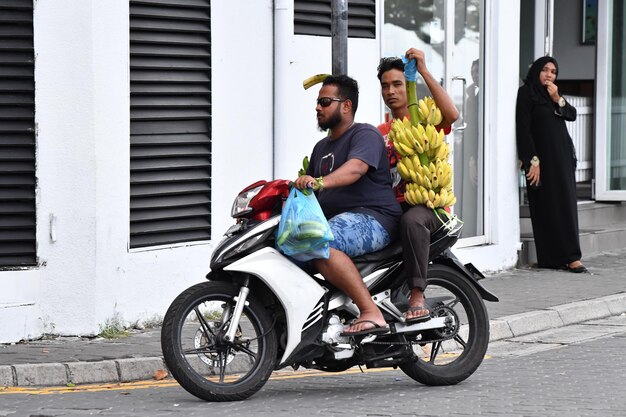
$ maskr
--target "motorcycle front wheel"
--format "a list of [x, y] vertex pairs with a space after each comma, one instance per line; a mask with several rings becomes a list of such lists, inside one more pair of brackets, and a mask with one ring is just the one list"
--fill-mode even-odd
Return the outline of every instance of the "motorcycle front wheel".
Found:
[[[472, 375], [481, 363], [487, 350], [489, 339], [489, 321], [487, 311], [483, 301], [473, 284], [458, 271], [446, 266], [436, 266], [438, 267], [429, 269], [425, 294], [427, 304], [433, 316], [449, 318], [450, 327], [421, 334], [422, 339], [413, 339], [413, 350], [416, 360], [400, 365], [401, 370], [411, 378], [423, 384], [435, 386], [457, 384]], [[405, 290], [408, 296], [408, 286]]]
[[172, 375], [185, 390], [197, 397], [207, 401], [234, 401], [246, 399], [255, 393], [266, 383], [274, 368], [277, 355], [277, 341], [270, 314], [250, 293], [248, 297], [233, 341], [227, 341], [224, 337], [229, 326], [239, 289], [232, 284], [221, 282], [205, 282], [191, 287], [179, 295], [170, 306], [164, 318], [161, 335], [161, 344], [165, 362]]

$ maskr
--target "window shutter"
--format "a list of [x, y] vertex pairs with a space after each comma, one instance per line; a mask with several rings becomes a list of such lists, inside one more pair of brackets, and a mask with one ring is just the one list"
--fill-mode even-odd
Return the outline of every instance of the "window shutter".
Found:
[[33, 0], [2, 0], [0, 4], [0, 267], [36, 265], [35, 158], [34, 95], [33, 8]]
[[130, 0], [130, 128], [131, 132], [130, 191], [130, 247], [134, 248], [210, 239], [211, 206], [211, 88], [210, 23], [210, 0]]
[[[331, 0], [295, 0], [294, 7], [294, 33], [303, 35], [331, 36]], [[348, 0], [348, 36], [354, 38], [376, 38], [376, 4], [375, 0]]]

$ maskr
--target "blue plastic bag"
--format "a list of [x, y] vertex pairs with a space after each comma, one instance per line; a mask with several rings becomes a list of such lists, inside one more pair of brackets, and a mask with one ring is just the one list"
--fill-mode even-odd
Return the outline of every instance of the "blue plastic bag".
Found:
[[300, 261], [308, 261], [312, 259], [328, 259], [330, 255], [329, 243], [334, 237], [322, 210], [313, 192], [303, 192], [293, 187], [282, 209], [281, 218], [276, 237], [277, 248], [286, 255]]
[[406, 56], [402, 56], [402, 60], [405, 65], [404, 73], [406, 81], [416, 81], [417, 79], [417, 61], [414, 59], [407, 59]]

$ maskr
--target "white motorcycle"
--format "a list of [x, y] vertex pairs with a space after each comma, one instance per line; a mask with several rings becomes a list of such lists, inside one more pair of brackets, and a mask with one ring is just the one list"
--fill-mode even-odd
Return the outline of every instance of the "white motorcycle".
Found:
[[174, 300], [164, 318], [161, 340], [165, 362], [175, 379], [191, 394], [208, 401], [232, 401], [247, 399], [264, 385], [274, 370], [290, 366], [297, 370], [299, 366], [331, 372], [343, 371], [354, 366], [376, 367], [398, 367], [411, 378], [426, 385], [451, 385], [465, 380], [479, 367], [486, 352], [489, 339], [489, 319], [483, 300], [498, 301], [496, 297], [477, 282], [483, 275], [471, 264], [463, 265], [448, 249], [458, 240], [462, 224], [453, 217], [431, 236], [430, 259], [425, 297], [431, 316], [430, 320], [418, 323], [406, 323], [401, 313], [407, 309], [409, 290], [407, 286], [400, 243], [396, 242], [380, 251], [353, 258], [375, 302], [383, 312], [389, 327], [389, 333], [346, 338], [340, 334], [359, 313], [355, 303], [313, 270], [303, 269], [275, 248], [275, 234], [280, 221], [281, 207], [289, 192], [289, 180], [259, 181], [246, 188], [236, 197], [231, 214], [236, 221], [213, 252], [207, 282], [191, 286]]

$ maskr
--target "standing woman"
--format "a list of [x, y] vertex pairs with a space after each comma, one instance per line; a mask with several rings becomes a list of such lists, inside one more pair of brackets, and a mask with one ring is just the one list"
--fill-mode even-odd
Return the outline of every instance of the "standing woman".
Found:
[[564, 121], [575, 121], [577, 110], [560, 96], [555, 82], [558, 74], [558, 65], [555, 59], [546, 55], [536, 60], [529, 69], [524, 85], [518, 89], [516, 112], [517, 148], [519, 157], [526, 173], [529, 205], [539, 268], [566, 269], [574, 273], [588, 272], [581, 260], [577, 211], [575, 176], [576, 158], [573, 143]]

